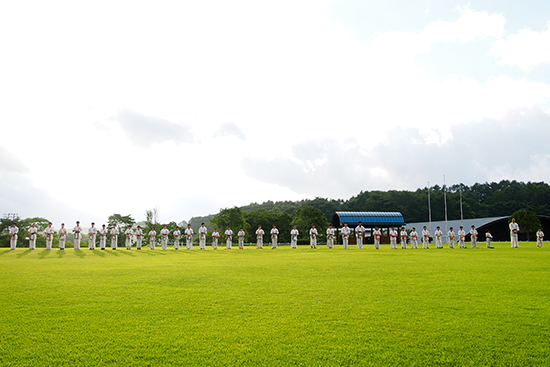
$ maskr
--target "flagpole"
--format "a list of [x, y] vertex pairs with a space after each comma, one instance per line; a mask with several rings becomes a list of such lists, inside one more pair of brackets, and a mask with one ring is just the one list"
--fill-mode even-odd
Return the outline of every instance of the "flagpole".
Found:
[[432, 223], [431, 212], [430, 193], [430, 185], [428, 180], [428, 197], [429, 215], [429, 227], [430, 235], [432, 232], [432, 228], [431, 221]]
[[443, 179], [444, 185], [443, 184], [444, 194], [445, 213], [445, 238], [446, 238], [448, 231], [448, 222], [447, 209], [446, 192], [445, 175], [443, 175]]
[[463, 213], [462, 196], [462, 183], [460, 183], [460, 204], [461, 220], [461, 225], [464, 226], [463, 219]]

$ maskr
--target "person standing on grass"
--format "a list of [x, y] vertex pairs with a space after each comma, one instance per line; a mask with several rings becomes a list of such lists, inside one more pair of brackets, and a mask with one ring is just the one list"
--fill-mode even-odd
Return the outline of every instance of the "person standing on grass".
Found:
[[136, 237], [136, 248], [137, 250], [141, 250], [142, 246], [143, 234], [143, 230], [142, 232], [141, 226], [138, 225], [136, 230], [134, 233], [134, 234]]
[[486, 239], [487, 248], [492, 249], [490, 248], [494, 248], [491, 245], [493, 238], [493, 237], [489, 230], [487, 230], [486, 235], [485, 233]]
[[411, 249], [418, 249], [418, 234], [415, 228], [414, 226], [410, 234], [411, 240]]
[[150, 240], [149, 242], [151, 251], [152, 250], [154, 250], [156, 245], [156, 236], [157, 234], [154, 226], [153, 226], [148, 234]]
[[131, 225], [129, 225], [127, 230], [125, 232], [125, 245], [127, 250], [131, 250], [132, 242], [132, 237], [134, 234], [134, 232]]
[[293, 227], [293, 228], [290, 233], [291, 235], [291, 248], [296, 249], [297, 249], [297, 241], [299, 233], [298, 229], [297, 228], [295, 224]]
[[510, 230], [511, 242], [511, 247], [514, 248], [518, 248], [518, 234], [520, 229], [519, 225], [513, 217], [512, 220], [509, 225]]
[[65, 227], [64, 223], [62, 223], [61, 226], [60, 230], [58, 231], [59, 237], [59, 242], [58, 247], [59, 245], [59, 250], [64, 250], [65, 248], [66, 235], [68, 231], [67, 230]]
[[95, 245], [96, 239], [97, 229], [94, 222], [93, 223], [92, 221], [91, 226], [88, 231], [88, 246], [89, 250], [95, 250]]
[[198, 230], [199, 238], [199, 249], [204, 250], [206, 247], [206, 243], [207, 229], [205, 226], [205, 222], [201, 223], [201, 228], [200, 226]]
[[237, 235], [238, 237], [238, 246], [240, 250], [244, 249], [244, 242], [245, 232], [241, 226], [240, 228]]
[[317, 244], [317, 238], [318, 232], [316, 228], [315, 229], [315, 224], [312, 224], [311, 227], [310, 231], [309, 229], [310, 243], [310, 248], [311, 248], [315, 249]]
[[430, 233], [426, 226], [424, 226], [423, 229], [422, 234], [423, 240], [423, 244], [422, 248], [425, 249], [429, 249]]
[[379, 250], [381, 238], [381, 230], [377, 227], [379, 226], [375, 226], [375, 228], [373, 232], [374, 238], [374, 248]]
[[47, 250], [51, 250], [52, 249], [53, 237], [55, 231], [53, 227], [51, 222], [49, 222], [48, 226], [45, 230], [44, 232], [46, 237], [46, 248]]
[[101, 250], [105, 250], [106, 244], [107, 234], [108, 232], [104, 223], [99, 231], [100, 237], [100, 246]]
[[539, 228], [536, 234], [537, 238], [537, 247], [538, 247], [542, 248], [543, 246], [544, 233], [541, 228]]
[[192, 228], [191, 229], [191, 224], [188, 224], [186, 231], [185, 229], [186, 241], [186, 249], [189, 250], [193, 247], [193, 238], [194, 232]]
[[469, 232], [471, 236], [471, 247], [473, 248], [477, 248], [477, 240], [478, 234], [477, 230], [476, 230], [474, 225], [472, 225], [471, 228], [470, 232]]
[[441, 230], [439, 225], [438, 227], [437, 225], [436, 230], [434, 233], [436, 240], [436, 248], [441, 249], [443, 249], [442, 240], [442, 236], [443, 232]]
[[79, 221], [76, 221], [76, 225], [73, 229], [72, 231], [74, 234], [74, 250], [80, 250], [81, 235], [82, 229], [82, 228]]
[[390, 240], [391, 249], [397, 249], [397, 245], [396, 244], [398, 233], [393, 226], [392, 228], [391, 226], [390, 232], [389, 230]]
[[217, 228], [215, 228], [212, 234], [212, 246], [215, 251], [218, 247], [218, 242], [220, 235]]
[[118, 240], [119, 230], [116, 225], [115, 223], [113, 226], [113, 227], [110, 232], [111, 238], [111, 246], [112, 250], [116, 250], [118, 245]]
[[342, 233], [343, 249], [348, 249], [349, 240], [349, 236], [351, 232], [351, 228], [349, 228], [347, 223], [344, 223], [344, 227], [340, 228], [341, 235]]
[[255, 233], [256, 234], [257, 242], [257, 249], [262, 249], [263, 247], [263, 236], [265, 233], [260, 224], [258, 227], [258, 228]]
[[458, 232], [459, 240], [459, 248], [467, 248], [465, 245], [465, 237], [466, 233], [462, 226], [461, 225]]
[[276, 249], [277, 247], [277, 242], [278, 238], [279, 230], [277, 229], [275, 224], [273, 224], [273, 229], [272, 227], [270, 234], [271, 232], [272, 245], [272, 249]]
[[163, 250], [167, 250], [168, 239], [169, 231], [167, 228], [167, 225], [163, 225], [163, 227], [160, 232], [161, 238], [161, 249]]
[[406, 249], [407, 247], [407, 238], [408, 236], [406, 231], [404, 227], [403, 226], [400, 233], [401, 239], [401, 245], [402, 249]]
[[362, 225], [362, 222], [360, 221], [359, 220], [358, 224], [355, 229], [355, 232], [357, 244], [357, 249], [362, 249], [363, 247], [363, 240], [365, 229]]
[[448, 233], [447, 232], [449, 243], [449, 248], [454, 248], [454, 244], [455, 234], [453, 230], [453, 227], [450, 227]]
[[179, 249], [179, 242], [181, 235], [181, 231], [179, 230], [179, 226], [176, 226], [176, 230], [173, 232], [174, 242], [174, 249], [177, 250]]
[[327, 239], [327, 247], [331, 249], [333, 248], [334, 240], [335, 229], [333, 228], [332, 224], [330, 224], [326, 231]]
[[227, 228], [225, 232], [226, 240], [226, 249], [232, 250], [232, 241], [233, 231], [232, 231], [230, 226], [227, 226]]
[[35, 223], [32, 223], [31, 227], [28, 229], [29, 239], [29, 248], [30, 250], [34, 250], [36, 246], [36, 241], [37, 229]]
[[10, 226], [9, 230], [10, 242], [10, 246], [11, 250], [15, 250], [16, 248], [18, 236], [18, 232], [19, 230], [15, 223], [13, 223], [11, 228]]

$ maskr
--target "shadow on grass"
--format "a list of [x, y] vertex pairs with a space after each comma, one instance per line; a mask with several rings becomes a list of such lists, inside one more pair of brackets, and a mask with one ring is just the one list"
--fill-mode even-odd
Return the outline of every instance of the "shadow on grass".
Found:
[[87, 255], [83, 252], [85, 251], [79, 250], [74, 250], [75, 255], [77, 255], [80, 259], [81, 257], [81, 259], [85, 257]]
[[59, 249], [57, 252], [58, 259], [59, 258], [61, 258], [65, 256], [65, 252], [68, 250], [63, 250]]
[[39, 259], [43, 259], [47, 257], [46, 256], [50, 255], [52, 250], [49, 250], [46, 249], [42, 250], [39, 254]]
[[20, 253], [15, 257], [20, 258], [24, 256], [29, 254], [29, 253], [33, 251], [33, 250], [28, 249]]
[[105, 252], [107, 250], [102, 250], [98, 248], [97, 248], [91, 252], [96, 256], [106, 257]]
[[7, 250], [4, 250], [0, 252], [0, 256], [4, 255], [14, 250], [9, 249], [5, 249]]
[[129, 256], [134, 257], [137, 255], [133, 254], [131, 250], [127, 250], [125, 249], [119, 253], [121, 253], [121, 254]]
[[118, 249], [106, 248], [106, 250], [104, 250], [106, 254], [110, 254], [114, 256], [119, 256], [119, 251]]

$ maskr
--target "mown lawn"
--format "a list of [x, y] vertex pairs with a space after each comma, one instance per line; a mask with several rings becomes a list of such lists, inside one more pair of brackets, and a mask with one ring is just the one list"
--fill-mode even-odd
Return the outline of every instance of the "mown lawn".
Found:
[[535, 366], [550, 365], [550, 246], [538, 250], [533, 243], [520, 243], [520, 249], [511, 249], [508, 243], [500, 243], [495, 249], [391, 250], [388, 245], [377, 251], [368, 245], [364, 250], [321, 247], [315, 251], [303, 246], [294, 251], [285, 245], [276, 250], [248, 247], [243, 250], [156, 250], [128, 251], [124, 249], [100, 251], [0, 249], [0, 268], [3, 272], [0, 287], [0, 366], [79, 366], [102, 365], [142, 366], [182, 365], [279, 366], [397, 366], [402, 365], [433, 366]]

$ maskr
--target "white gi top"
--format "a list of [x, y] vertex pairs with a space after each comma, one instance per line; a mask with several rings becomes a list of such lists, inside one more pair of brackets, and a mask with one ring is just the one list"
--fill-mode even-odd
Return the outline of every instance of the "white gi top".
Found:
[[99, 229], [99, 231], [98, 231], [100, 235], [105, 236], [108, 232], [106, 228], [101, 228], [103, 229]]
[[401, 238], [402, 237], [406, 237], [405, 238], [408, 236], [406, 230], [402, 230], [400, 233]]
[[60, 240], [61, 239], [65, 239], [65, 237], [67, 233], [67, 229], [64, 227], [62, 227], [58, 232]]
[[318, 234], [318, 232], [316, 228], [311, 228], [309, 231], [310, 238], [311, 237], [316, 237]]
[[430, 234], [429, 230], [425, 229], [427, 230], [422, 230], [422, 233], [423, 237], [429, 237], [430, 235]]
[[265, 233], [263, 229], [257, 229], [255, 233], [256, 233], [257, 236], [263, 236]]
[[493, 237], [491, 233], [488, 232], [485, 234], [486, 238], [491, 239], [493, 239]]
[[240, 230], [238, 233], [238, 237], [243, 238], [244, 238], [245, 234], [245, 231], [244, 230]]
[[373, 233], [376, 238], [380, 239], [382, 232], [381, 234], [381, 230], [374, 230]]
[[396, 230], [390, 229], [389, 233], [391, 237], [397, 237], [398, 233]]
[[193, 229], [191, 228], [187, 228], [185, 231], [185, 235], [188, 237], [192, 237], [194, 233]]
[[110, 234], [113, 235], [118, 235], [119, 233], [119, 229], [115, 227], [111, 229]]
[[519, 224], [516, 222], [510, 222], [509, 226], [510, 230], [511, 231], [516, 233], [519, 232]]
[[290, 233], [292, 235], [290, 236], [296, 237], [300, 234], [299, 233], [298, 229], [292, 229]]
[[174, 238], [179, 238], [181, 235], [181, 231], [179, 230], [175, 230], [173, 233]]
[[34, 235], [37, 233], [37, 228], [35, 227], [30, 227], [28, 230], [29, 235], [33, 236]]
[[459, 238], [464, 238], [466, 234], [467, 233], [463, 230], [460, 230], [456, 233], [458, 233]]
[[358, 226], [355, 228], [355, 232], [356, 236], [361, 236], [365, 230], [365, 226], [364, 228], [361, 224], [361, 226]]
[[80, 238], [80, 234], [82, 231], [82, 227], [80, 225], [73, 227], [73, 231], [75, 234], [75, 238]]
[[454, 231], [450, 230], [449, 230], [447, 234], [449, 239], [454, 239], [455, 235]]
[[164, 229], [161, 229], [160, 233], [163, 238], [167, 237], [168, 233], [169, 235], [169, 230], [166, 228], [162, 228]]
[[544, 235], [544, 232], [540, 231], [537, 231], [536, 236], [537, 234], [537, 238], [542, 239], [543, 239]]
[[134, 233], [136, 237], [141, 238], [142, 234], [143, 236], [143, 231], [140, 229], [136, 229], [136, 231]]
[[477, 237], [478, 233], [477, 230], [473, 229], [472, 229], [468, 232], [470, 233], [472, 237]]
[[436, 230], [434, 233], [435, 236], [439, 238], [440, 237], [442, 236], [443, 232], [440, 230]]
[[155, 237], [157, 234], [155, 230], [151, 230], [148, 234], [149, 237]]
[[200, 226], [202, 227], [199, 227], [198, 231], [199, 235], [204, 236], [207, 234], [207, 228], [204, 226]]
[[88, 235], [95, 235], [97, 232], [98, 231], [96, 227], [95, 226], [91, 226], [93, 227], [90, 227], [88, 231]]
[[348, 237], [351, 232], [351, 228], [349, 227], [345, 227], [345, 226], [341, 228], [340, 227], [340, 231], [343, 236]]
[[220, 234], [218, 231], [214, 231], [212, 234], [212, 237], [219, 238]]
[[411, 239], [413, 238], [417, 239], [418, 235], [419, 234], [415, 231], [411, 231], [410, 235]]
[[126, 236], [132, 236], [134, 233], [134, 231], [130, 228], [128, 229], [124, 232]]
[[54, 232], [55, 232], [53, 226], [51, 226], [47, 227], [44, 231], [44, 232], [47, 236], [49, 239]]
[[9, 234], [17, 234], [19, 230], [18, 227], [14, 227], [12, 226], [10, 227], [9, 228]]
[[327, 228], [326, 233], [328, 238], [329, 237], [333, 237], [335, 233], [335, 229], [333, 228]]
[[272, 228], [270, 232], [272, 236], [276, 236], [275, 237], [279, 234], [279, 230], [276, 228]]
[[227, 229], [225, 232], [226, 237], [231, 237], [233, 235], [233, 231], [231, 229]]

